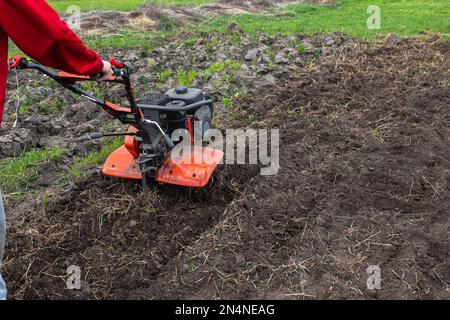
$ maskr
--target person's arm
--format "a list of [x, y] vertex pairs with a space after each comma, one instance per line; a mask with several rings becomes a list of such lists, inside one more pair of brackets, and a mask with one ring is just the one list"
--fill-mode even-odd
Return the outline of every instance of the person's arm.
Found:
[[72, 73], [86, 75], [92, 75], [100, 73], [104, 67], [104, 63], [96, 53], [88, 49], [52, 8], [43, 0], [0, 0], [0, 26], [23, 52], [40, 63], [50, 67], [66, 71]]

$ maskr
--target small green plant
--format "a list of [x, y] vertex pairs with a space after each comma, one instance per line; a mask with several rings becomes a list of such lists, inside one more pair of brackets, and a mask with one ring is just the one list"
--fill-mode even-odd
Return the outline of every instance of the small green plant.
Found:
[[189, 39], [184, 42], [185, 46], [189, 48], [192, 48], [197, 44], [198, 40], [199, 39], [193, 38], [191, 39]]
[[104, 94], [104, 91], [103, 93], [101, 86], [96, 82], [92, 81], [86, 81], [88, 82], [84, 82], [81, 84], [81, 88], [86, 91], [90, 92], [101, 99]]
[[27, 97], [23, 103], [23, 105], [27, 106], [28, 107], [33, 105], [37, 102], [35, 98], [33, 97]]
[[231, 40], [233, 44], [237, 44], [241, 42], [242, 38], [241, 35], [237, 34], [233, 34], [231, 38]]
[[203, 74], [203, 78], [205, 82], [209, 81], [213, 74], [211, 70], [209, 69], [205, 69], [207, 70], [204, 70]]
[[18, 114], [21, 116], [26, 116], [31, 114], [31, 110], [30, 107], [29, 107], [25, 105], [20, 105], [18, 110]]
[[209, 81], [213, 74], [218, 73], [226, 69], [229, 69], [236, 70], [240, 68], [240, 64], [238, 61], [232, 60], [225, 60], [225, 61], [213, 63], [205, 71], [204, 69], [203, 75], [204, 81]]
[[301, 54], [307, 53], [306, 52], [306, 46], [305, 48], [304, 44], [297, 44], [296, 46], [295, 44], [295, 49]]
[[170, 77], [171, 77], [173, 73], [172, 69], [166, 69], [168, 70], [164, 70], [158, 73], [157, 76], [158, 82], [161, 84], [165, 84]]
[[244, 96], [245, 96], [246, 92], [244, 91], [237, 91], [230, 95], [226, 96], [222, 96], [222, 102], [224, 106], [224, 108], [232, 108], [234, 105], [234, 101]]
[[113, 130], [118, 122], [115, 120], [111, 120], [104, 122], [104, 123], [101, 127], [102, 131], [108, 132]]
[[224, 79], [226, 83], [231, 84], [233, 84], [235, 81], [234, 75], [232, 74], [227, 74]]
[[186, 71], [182, 70], [178, 70], [177, 73], [177, 81], [178, 85], [185, 86], [191, 86], [193, 82], [197, 77], [198, 73], [194, 70], [193, 69]]
[[41, 198], [41, 207], [44, 209], [46, 209], [50, 201], [50, 195], [46, 192], [44, 192]]
[[219, 39], [215, 38], [214, 38], [207, 44], [206, 49], [207, 53], [210, 55], [212, 55], [214, 53], [215, 47], [219, 45], [220, 43]]
[[54, 99], [53, 99], [48, 103], [42, 103], [39, 107], [39, 109], [40, 113], [45, 114], [53, 114], [61, 112], [64, 110], [64, 103], [61, 99], [57, 98]]
[[173, 20], [167, 17], [163, 17], [160, 21], [158, 25], [158, 28], [159, 30], [169, 32], [174, 30], [177, 26], [176, 22]]
[[[219, 72], [225, 69], [229, 69], [236, 70], [240, 68], [240, 64], [238, 61], [232, 60], [226, 60], [222, 63], [220, 63], [216, 65], [214, 63], [212, 66], [213, 71], [218, 72]], [[215, 67], [218, 70], [214, 70]]]
[[157, 65], [157, 61], [153, 59], [149, 59], [148, 63], [147, 61], [147, 66], [148, 68], [152, 68], [156, 66]]
[[34, 105], [37, 104], [38, 100], [38, 98], [34, 96], [29, 96], [19, 103], [18, 115], [23, 116], [30, 115]]
[[265, 51], [264, 50], [265, 54], [269, 57], [271, 61], [274, 61], [276, 56], [276, 53], [274, 49], [270, 47], [266, 48]]
[[154, 47], [152, 43], [146, 43], [145, 47], [145, 51], [144, 56], [151, 57], [153, 53]]
[[228, 97], [224, 97], [226, 96], [222, 97], [222, 102], [225, 109], [228, 109], [232, 107], [232, 98]]
[[95, 92], [98, 88], [98, 84], [92, 81], [88, 81], [81, 83], [81, 88], [86, 91]]

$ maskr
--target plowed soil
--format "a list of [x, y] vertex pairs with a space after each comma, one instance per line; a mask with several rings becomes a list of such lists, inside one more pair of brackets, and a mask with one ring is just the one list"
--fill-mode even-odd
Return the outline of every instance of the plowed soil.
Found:
[[[437, 38], [358, 45], [353, 50], [324, 56], [311, 62], [298, 72], [285, 72], [277, 76], [275, 84], [253, 88], [240, 98], [233, 109], [223, 112], [218, 119], [223, 127], [281, 128], [280, 172], [275, 176], [261, 177], [257, 166], [224, 166], [206, 190], [190, 190], [159, 186], [144, 194], [137, 183], [106, 178], [97, 173], [78, 183], [56, 193], [44, 209], [24, 203], [9, 204], [10, 216], [9, 237], [3, 273], [8, 282], [11, 298], [143, 299], [216, 298], [225, 299], [266, 298], [285, 299], [350, 298], [449, 299], [450, 129], [449, 44]], [[66, 290], [66, 270], [69, 265], [79, 265], [82, 271], [82, 291]], [[381, 268], [381, 290], [368, 290], [366, 283], [369, 276], [366, 270], [372, 264]]]

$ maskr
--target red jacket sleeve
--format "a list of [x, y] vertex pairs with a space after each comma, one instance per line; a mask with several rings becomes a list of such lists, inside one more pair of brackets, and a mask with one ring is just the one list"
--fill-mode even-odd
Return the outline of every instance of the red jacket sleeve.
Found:
[[90, 75], [100, 73], [103, 67], [103, 64], [99, 56], [94, 52], [89, 50], [52, 8], [43, 0], [0, 0], [0, 25], [3, 29], [19, 48], [26, 54], [43, 65], [77, 74]]

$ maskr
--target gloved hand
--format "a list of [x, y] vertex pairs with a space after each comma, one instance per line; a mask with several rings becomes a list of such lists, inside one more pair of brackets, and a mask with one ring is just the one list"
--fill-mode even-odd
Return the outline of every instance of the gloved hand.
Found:
[[113, 72], [112, 67], [110, 62], [103, 60], [103, 64], [102, 75], [98, 80], [99, 81], [105, 81], [109, 79], [113, 74]]

